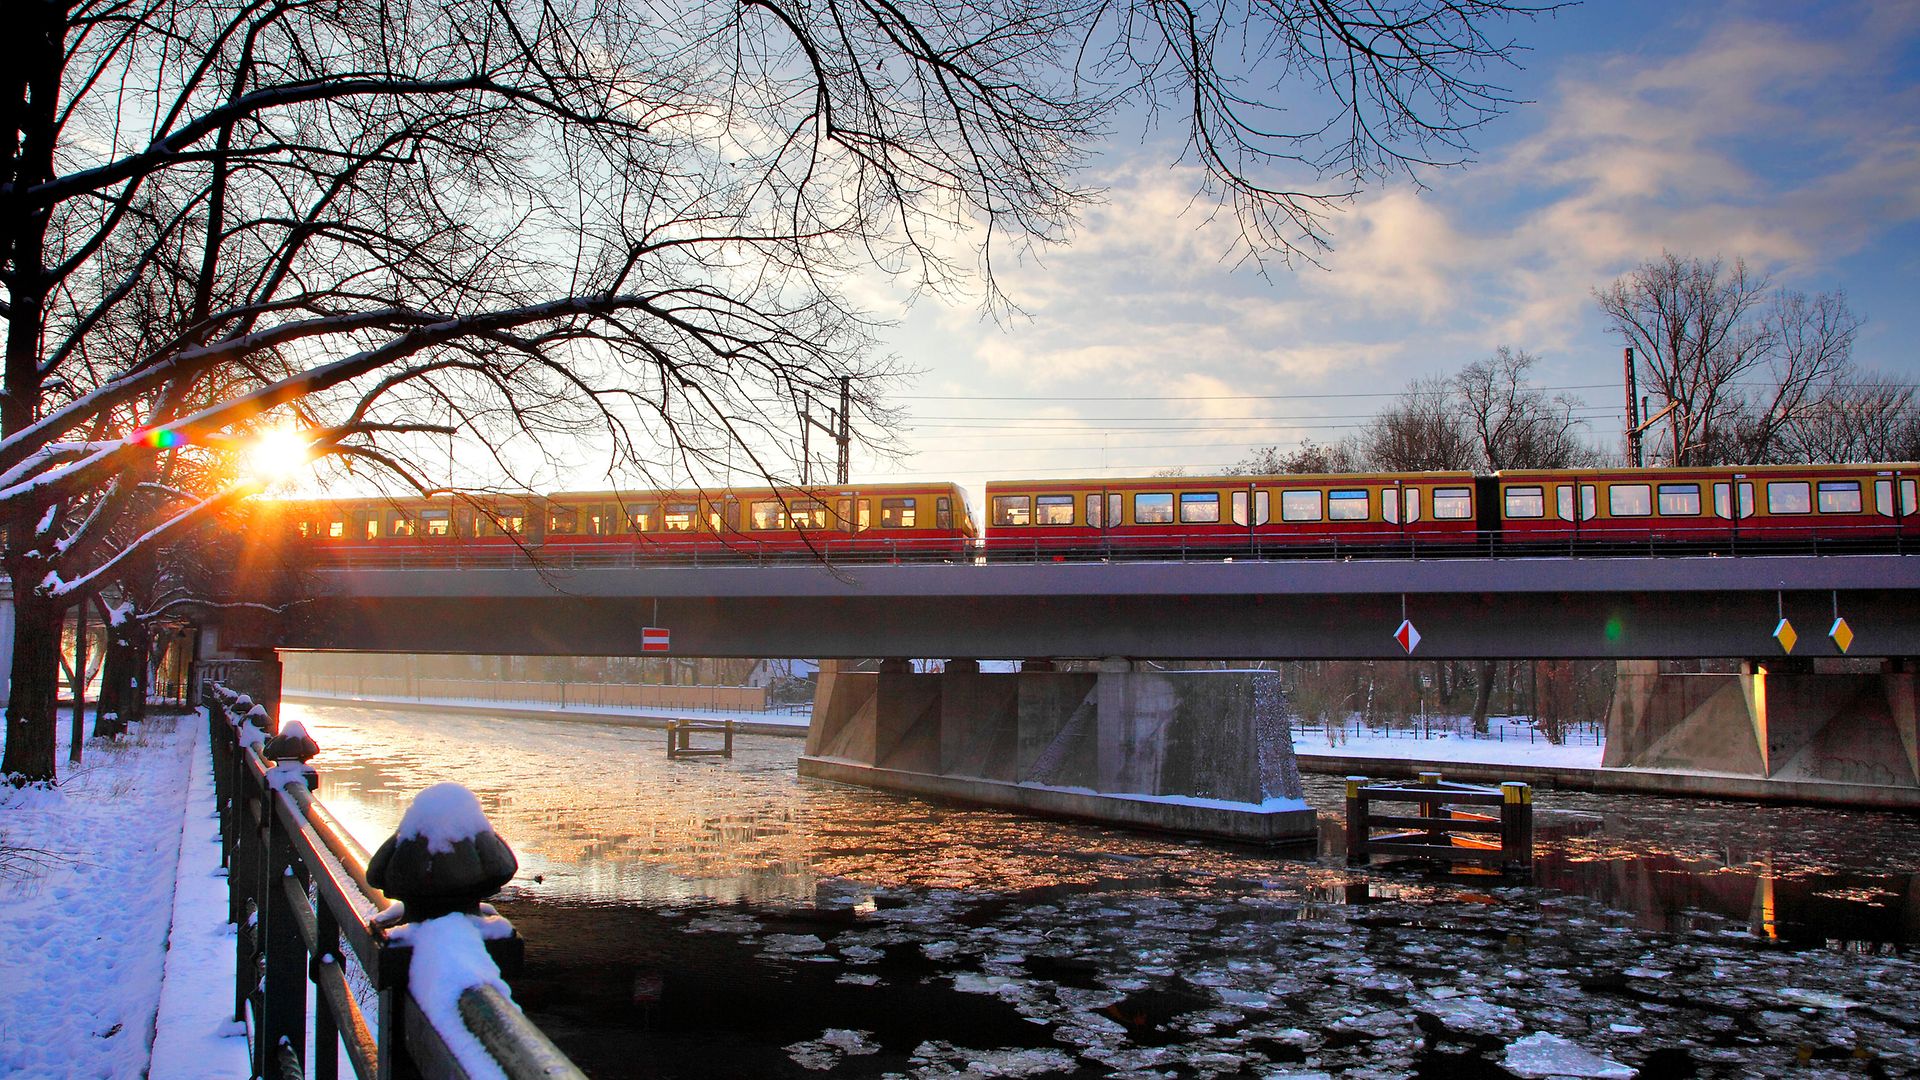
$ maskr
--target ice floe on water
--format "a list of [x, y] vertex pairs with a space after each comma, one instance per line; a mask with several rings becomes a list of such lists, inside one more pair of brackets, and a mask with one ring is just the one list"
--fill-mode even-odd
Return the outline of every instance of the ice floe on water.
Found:
[[871, 1039], [872, 1031], [845, 1029], [828, 1029], [819, 1038], [789, 1045], [785, 1049], [789, 1057], [797, 1064], [809, 1070], [824, 1071], [834, 1069], [847, 1057], [877, 1054], [881, 1047]]
[[1636, 1069], [1602, 1057], [1560, 1036], [1542, 1032], [1523, 1037], [1507, 1046], [1503, 1064], [1511, 1073], [1524, 1078], [1550, 1078], [1567, 1077], [1597, 1080], [1632, 1080], [1638, 1074]]

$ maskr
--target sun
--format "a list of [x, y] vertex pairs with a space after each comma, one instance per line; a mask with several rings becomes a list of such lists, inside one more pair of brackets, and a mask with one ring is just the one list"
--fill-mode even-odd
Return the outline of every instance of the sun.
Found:
[[307, 467], [311, 459], [310, 444], [298, 430], [287, 427], [277, 427], [261, 431], [254, 435], [245, 453], [245, 469], [249, 477], [264, 485], [287, 481]]

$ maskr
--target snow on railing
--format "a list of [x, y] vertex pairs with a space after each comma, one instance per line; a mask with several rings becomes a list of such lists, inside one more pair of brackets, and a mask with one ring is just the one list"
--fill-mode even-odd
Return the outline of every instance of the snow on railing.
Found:
[[[426, 1077], [568, 1078], [584, 1076], [514, 1004], [500, 973], [519, 966], [524, 946], [510, 924], [483, 901], [511, 879], [518, 863], [468, 790], [446, 783], [420, 793], [393, 836], [370, 856], [314, 795], [318, 774], [306, 763], [320, 748], [298, 723], [288, 723], [269, 736], [266, 710], [223, 684], [213, 684], [209, 714], [224, 862], [229, 869], [230, 920], [238, 927], [234, 1017], [248, 1021], [254, 1077], [336, 1077], [342, 1050], [360, 1080], [416, 1074]], [[311, 1060], [306, 1060], [308, 983], [316, 988]]]

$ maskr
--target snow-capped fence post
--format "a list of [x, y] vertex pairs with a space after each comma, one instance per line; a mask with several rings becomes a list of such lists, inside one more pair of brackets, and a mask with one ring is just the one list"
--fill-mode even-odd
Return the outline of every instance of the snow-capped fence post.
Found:
[[[319, 749], [298, 723], [289, 723], [270, 740], [256, 726], [260, 711], [249, 698], [212, 683], [214, 702], [209, 712], [215, 762], [227, 788], [221, 807], [224, 829], [230, 829], [229, 886], [236, 927], [236, 1018], [250, 1021], [253, 1075], [337, 1077], [342, 1050], [353, 1073], [362, 1080], [408, 1077], [584, 1078], [568, 1059], [518, 1010], [500, 977], [500, 967], [519, 964], [523, 946], [509, 924], [482, 902], [512, 877], [518, 863], [465, 788], [443, 784], [422, 793], [395, 836], [371, 857], [314, 795], [318, 775], [306, 763]], [[379, 995], [378, 1017], [370, 1024], [344, 969], [351, 959]], [[312, 1060], [307, 1060], [307, 983], [315, 987]]]
[[[289, 833], [279, 813], [263, 813], [266, 863], [263, 885], [263, 926], [260, 933], [259, 1032], [255, 1048], [255, 1076], [287, 1075], [286, 1048], [292, 1048], [294, 1068], [306, 1043], [307, 957], [297, 916], [307, 905], [308, 871], [296, 856]], [[275, 764], [264, 777], [263, 804], [282, 784], [299, 783], [311, 791], [317, 788], [317, 776], [306, 762], [318, 753], [319, 747], [298, 722], [288, 722], [261, 747], [262, 756]]]

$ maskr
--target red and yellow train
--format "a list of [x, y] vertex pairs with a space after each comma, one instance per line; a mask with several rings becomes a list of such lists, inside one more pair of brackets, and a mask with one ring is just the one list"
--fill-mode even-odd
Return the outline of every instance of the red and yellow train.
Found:
[[1694, 546], [1817, 544], [1863, 546], [1920, 536], [1915, 487], [1920, 465], [1904, 464], [1554, 470], [1508, 470], [1485, 476], [1464, 472], [1381, 473], [1057, 481], [995, 481], [986, 486], [984, 546], [988, 555], [1021, 551], [1068, 556], [1092, 551], [1139, 552], [1172, 549], [1285, 553], [1309, 547], [1391, 548], [1477, 545], [1488, 550], [1602, 548], [1610, 544]]
[[848, 553], [855, 548], [905, 559], [959, 559], [969, 556], [976, 533], [963, 492], [953, 483], [582, 492], [515, 496], [456, 494], [417, 498], [363, 498], [269, 503], [270, 527], [315, 550], [340, 554], [428, 555], [456, 551], [466, 554], [536, 549], [554, 555], [670, 558], [726, 554], [812, 556]]
[[1664, 546], [1676, 550], [1893, 548], [1920, 537], [1919, 464], [1890, 464], [1501, 471], [1490, 475], [1444, 472], [995, 481], [986, 484], [983, 520], [977, 529], [961, 489], [953, 483], [846, 485], [566, 493], [507, 497], [469, 495], [278, 502], [265, 507], [270, 527], [320, 553], [417, 555], [536, 549], [549, 555], [634, 560], [738, 556], [877, 557], [893, 560], [1046, 559], [1151, 557], [1173, 553], [1286, 555], [1328, 550], [1357, 554], [1425, 549], [1522, 553]]

